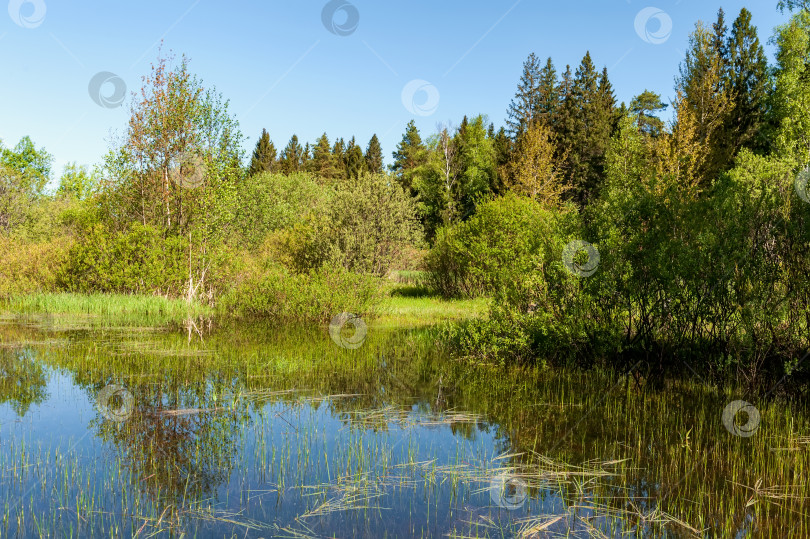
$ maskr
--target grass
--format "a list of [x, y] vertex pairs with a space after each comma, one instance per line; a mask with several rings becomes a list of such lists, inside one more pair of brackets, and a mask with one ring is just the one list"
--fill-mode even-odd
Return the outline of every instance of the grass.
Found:
[[434, 325], [447, 321], [457, 321], [470, 318], [476, 318], [485, 315], [489, 306], [489, 298], [461, 299], [446, 300], [423, 286], [406, 284], [396, 284], [391, 287], [387, 297], [381, 308], [381, 314], [374, 324], [380, 327], [414, 327]]
[[180, 322], [189, 318], [210, 315], [211, 309], [196, 302], [189, 304], [184, 300], [167, 298], [160, 296], [113, 294], [34, 293], [26, 295], [14, 296], [0, 304], [0, 309], [7, 314], [19, 315], [36, 314], [89, 316], [94, 317], [110, 317], [141, 318], [159, 323]]
[[[196, 302], [189, 304], [184, 300], [148, 295], [56, 293], [33, 293], [12, 297], [0, 302], [0, 316], [41, 315], [54, 315], [77, 319], [92, 318], [118, 322], [129, 320], [149, 325], [181, 324], [190, 319], [205, 317], [229, 318], [229, 313], [222, 309], [216, 310]], [[485, 315], [490, 301], [485, 298], [458, 300], [446, 300], [421, 285], [405, 283], [393, 283], [386, 286], [385, 297], [377, 315], [368, 320], [377, 328], [409, 328], [433, 325], [447, 321], [456, 321]]]

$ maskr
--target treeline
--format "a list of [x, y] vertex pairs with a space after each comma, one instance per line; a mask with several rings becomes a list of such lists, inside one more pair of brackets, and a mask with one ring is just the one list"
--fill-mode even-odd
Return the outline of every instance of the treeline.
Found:
[[342, 137], [331, 146], [326, 132], [311, 147], [308, 142], [302, 148], [297, 135], [293, 135], [286, 146], [279, 155], [266, 129], [264, 129], [255, 147], [247, 172], [249, 176], [265, 172], [288, 174], [307, 172], [327, 180], [340, 179], [356, 179], [365, 173], [380, 174], [384, 172], [382, 147], [376, 134], [372, 136], [364, 152], [353, 136], [347, 144]]

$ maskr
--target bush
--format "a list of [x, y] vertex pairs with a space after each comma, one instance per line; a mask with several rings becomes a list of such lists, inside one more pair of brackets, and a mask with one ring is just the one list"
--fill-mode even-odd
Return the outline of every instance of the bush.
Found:
[[494, 294], [498, 288], [517, 279], [526, 274], [542, 260], [548, 260], [552, 243], [560, 234], [560, 228], [566, 213], [556, 215], [532, 199], [511, 193], [482, 204], [475, 215], [467, 221], [439, 229], [433, 249], [426, 256], [425, 263], [430, 286], [446, 297], [471, 297]]
[[327, 189], [316, 182], [312, 176], [302, 173], [290, 175], [263, 173], [246, 178], [240, 190], [240, 202], [237, 212], [236, 221], [245, 246], [255, 248], [261, 245], [271, 233], [300, 224], [313, 212], [317, 212], [327, 207], [329, 193]]
[[59, 283], [65, 289], [72, 292], [95, 293], [99, 292], [121, 293], [161, 294], [176, 297], [182, 295], [188, 276], [188, 240], [178, 236], [164, 238], [156, 228], [135, 223], [128, 230], [121, 232], [112, 232], [97, 224], [82, 234], [69, 251], [67, 262], [59, 273]]
[[384, 175], [365, 174], [356, 180], [336, 182], [328, 188], [329, 194], [324, 199], [324, 206], [314, 209], [304, 221], [291, 227], [279, 236], [278, 244], [283, 260], [287, 266], [299, 272], [306, 272], [328, 265], [341, 267], [349, 272], [382, 276], [411, 255], [412, 247], [421, 243], [421, 231], [412, 200], [405, 194], [399, 184]]
[[15, 295], [43, 291], [56, 291], [58, 287], [58, 275], [66, 260], [72, 243], [70, 238], [57, 238], [49, 242], [33, 243], [0, 235], [0, 299]]
[[383, 297], [381, 280], [375, 277], [348, 272], [341, 268], [331, 268], [327, 266], [305, 273], [292, 273], [281, 265], [270, 262], [262, 268], [244, 276], [234, 289], [225, 294], [217, 306], [218, 311], [239, 317], [258, 317], [280, 322], [307, 322], [326, 323], [334, 316], [342, 312], [351, 312], [359, 316], [372, 316]]
[[538, 361], [587, 363], [602, 362], [621, 368], [636, 367], [659, 383], [665, 371], [692, 369], [720, 377], [737, 376], [737, 382], [754, 385], [789, 375], [799, 384], [810, 372], [799, 360], [809, 349], [807, 308], [810, 290], [806, 276], [810, 268], [809, 206], [795, 195], [791, 163], [742, 152], [734, 169], [719, 179], [707, 193], [697, 197], [677, 186], [645, 185], [641, 182], [607, 183], [600, 200], [591, 207], [579, 236], [597, 245], [602, 259], [596, 274], [582, 279], [567, 273], [560, 262], [562, 242], [551, 242], [551, 258], [538, 258], [536, 266], [497, 288], [488, 320], [468, 322], [451, 329], [445, 336], [457, 354], [502, 362]]

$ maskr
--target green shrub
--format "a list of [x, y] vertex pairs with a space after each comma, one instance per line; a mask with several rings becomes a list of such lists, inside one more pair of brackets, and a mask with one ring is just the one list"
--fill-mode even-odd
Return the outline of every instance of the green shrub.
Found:
[[188, 240], [182, 237], [172, 236], [165, 239], [156, 228], [135, 223], [124, 232], [112, 232], [98, 224], [79, 236], [69, 252], [67, 262], [59, 273], [59, 283], [67, 291], [91, 293], [103, 292], [120, 293], [162, 294], [176, 297], [182, 294], [188, 278]]
[[277, 264], [270, 263], [259, 271], [254, 271], [221, 298], [217, 306], [218, 311], [237, 317], [264, 318], [279, 322], [307, 322], [326, 323], [334, 316], [342, 312], [351, 312], [360, 316], [372, 316], [383, 298], [382, 285], [380, 278], [348, 272], [344, 269], [325, 266], [306, 273], [294, 273]]
[[468, 220], [439, 230], [433, 248], [427, 255], [425, 261], [430, 286], [446, 297], [473, 297], [493, 294], [500, 287], [526, 274], [542, 260], [547, 260], [550, 254], [551, 245], [560, 234], [560, 227], [566, 214], [556, 215], [531, 199], [511, 193], [480, 205], [476, 214]]
[[14, 238], [10, 238], [0, 235], [0, 298], [6, 298], [13, 295], [46, 291], [54, 291], [58, 289], [58, 275], [66, 260], [73, 240], [67, 237], [57, 238], [47, 242], [34, 243]]
[[327, 207], [328, 189], [317, 183], [311, 175], [302, 173], [290, 175], [263, 173], [246, 178], [240, 189], [240, 201], [236, 217], [237, 227], [242, 237], [244, 246], [255, 248], [261, 245], [271, 233], [278, 230], [292, 227], [304, 221], [310, 213], [320, 211]]
[[279, 244], [282, 258], [289, 267], [299, 272], [306, 272], [326, 265], [339, 266], [350, 272], [382, 276], [411, 256], [413, 246], [421, 243], [422, 235], [413, 202], [403, 191], [398, 183], [383, 175], [365, 174], [353, 181], [338, 181], [328, 187], [330, 192], [323, 206], [313, 209], [304, 221], [289, 228], [281, 234]]

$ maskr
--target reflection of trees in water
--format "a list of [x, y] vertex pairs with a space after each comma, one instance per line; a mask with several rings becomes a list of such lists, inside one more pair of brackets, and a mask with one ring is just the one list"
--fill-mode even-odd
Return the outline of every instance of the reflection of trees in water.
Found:
[[48, 376], [44, 368], [36, 359], [34, 351], [29, 348], [0, 348], [0, 404], [8, 403], [19, 417], [24, 416], [32, 404], [39, 404], [46, 400]]
[[165, 512], [164, 520], [181, 527], [184, 515], [199, 509], [204, 501], [207, 508], [215, 503], [217, 490], [228, 482], [238, 450], [238, 433], [251, 422], [245, 403], [231, 398], [223, 403], [223, 396], [235, 394], [233, 382], [210, 380], [201, 385], [184, 386], [180, 380], [172, 379], [130, 388], [135, 403], [132, 415], [122, 424], [106, 421], [100, 414], [96, 424], [99, 436], [106, 441], [114, 444], [121, 456], [121, 464], [131, 472], [132, 485], [145, 505], [153, 504], [157, 515]]

